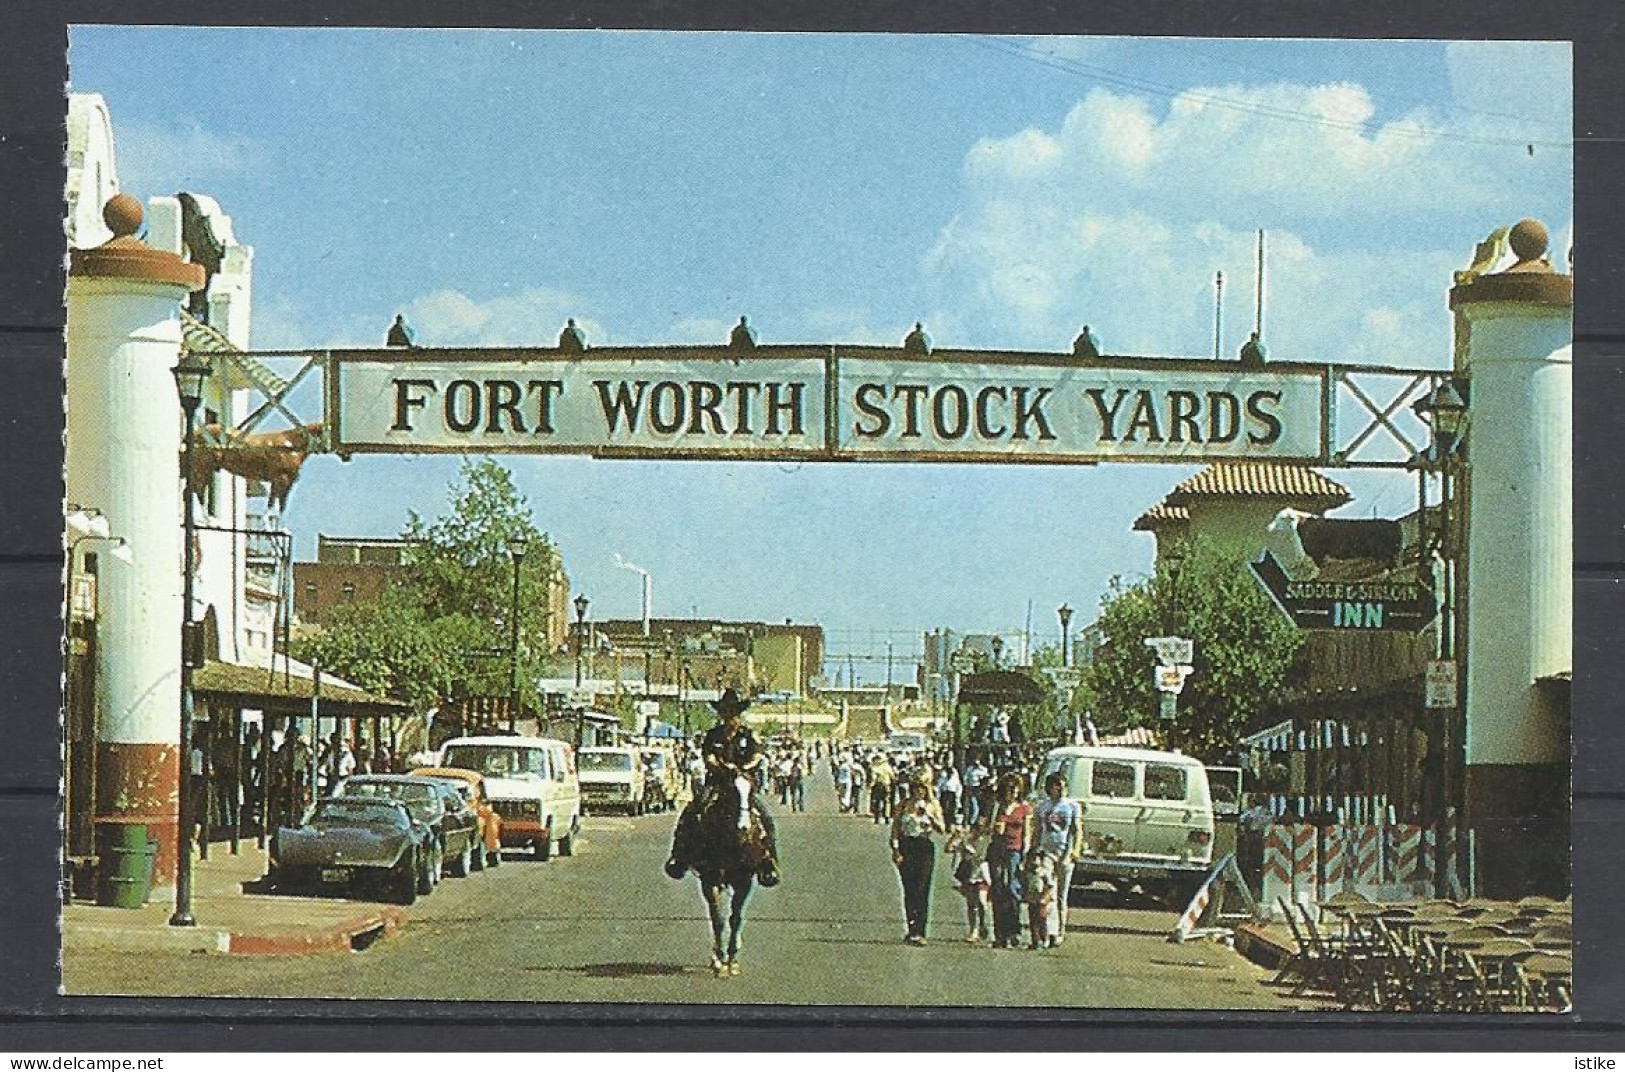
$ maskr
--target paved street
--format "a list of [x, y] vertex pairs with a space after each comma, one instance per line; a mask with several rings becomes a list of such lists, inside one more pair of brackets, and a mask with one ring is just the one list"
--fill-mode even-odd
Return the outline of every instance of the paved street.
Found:
[[69, 992], [558, 1001], [722, 1002], [882, 1005], [1067, 1005], [1093, 1007], [1277, 1008], [1294, 1002], [1262, 982], [1269, 974], [1220, 944], [1167, 944], [1174, 913], [1145, 902], [1126, 907], [1104, 891], [1073, 910], [1068, 941], [1059, 950], [998, 950], [964, 945], [963, 907], [939, 858], [929, 947], [905, 946], [898, 881], [890, 863], [884, 827], [837, 813], [822, 773], [807, 814], [793, 815], [777, 808], [788, 877], [780, 888], [754, 892], [746, 913], [740, 978], [717, 980], [708, 970], [709, 926], [695, 879], [673, 882], [660, 871], [674, 816], [590, 817], [578, 856], [541, 863], [512, 856], [496, 870], [446, 883], [411, 909], [404, 931], [363, 951], [285, 958], [71, 953], [64, 966]]

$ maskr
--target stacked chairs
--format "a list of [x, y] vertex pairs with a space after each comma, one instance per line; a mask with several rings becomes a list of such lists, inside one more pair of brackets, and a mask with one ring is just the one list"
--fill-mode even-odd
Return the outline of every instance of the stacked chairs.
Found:
[[1529, 898], [1519, 903], [1427, 901], [1402, 905], [1376, 904], [1357, 894], [1342, 893], [1321, 903], [1322, 919], [1335, 918], [1338, 925], [1323, 928], [1306, 906], [1280, 902], [1298, 947], [1276, 975], [1276, 982], [1294, 981], [1293, 993], [1319, 992], [1347, 1009], [1428, 1012], [1554, 1011], [1568, 1008], [1572, 985], [1570, 905], [1544, 898]]

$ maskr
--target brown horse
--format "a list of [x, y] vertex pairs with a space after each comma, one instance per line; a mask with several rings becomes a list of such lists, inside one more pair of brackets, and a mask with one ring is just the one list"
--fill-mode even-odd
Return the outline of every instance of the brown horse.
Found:
[[[690, 867], [696, 872], [709, 912], [713, 935], [711, 969], [717, 977], [740, 975], [738, 957], [743, 911], [758, 872], [768, 854], [766, 832], [758, 813], [752, 808], [745, 826], [739, 824], [741, 793], [732, 782], [709, 788], [703, 796], [687, 806], [679, 819], [666, 872], [674, 878], [681, 878]], [[727, 940], [725, 945], [723, 897], [727, 890], [729, 901], [726, 922]]]

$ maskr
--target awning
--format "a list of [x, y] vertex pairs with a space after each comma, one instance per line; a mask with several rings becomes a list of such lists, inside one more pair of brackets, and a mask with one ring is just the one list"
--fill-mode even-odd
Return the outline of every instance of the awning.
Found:
[[[307, 714], [314, 690], [314, 682], [308, 667], [295, 662], [286, 671], [280, 666], [256, 666], [209, 660], [193, 673], [193, 692], [199, 697], [241, 707], [257, 708], [284, 713]], [[410, 706], [405, 702], [374, 694], [335, 677], [323, 673], [321, 683], [320, 714], [326, 717], [358, 718], [407, 714]]]
[[997, 670], [965, 674], [960, 679], [958, 702], [1002, 705], [1009, 704], [1027, 704], [1043, 702], [1047, 694], [1039, 684], [1025, 675], [1015, 671]]

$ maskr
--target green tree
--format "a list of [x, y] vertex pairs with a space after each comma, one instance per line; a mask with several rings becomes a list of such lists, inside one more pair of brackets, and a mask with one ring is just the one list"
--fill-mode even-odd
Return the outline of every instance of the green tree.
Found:
[[521, 702], [534, 709], [538, 703], [533, 684], [549, 659], [549, 584], [560, 571], [558, 556], [546, 534], [537, 529], [530, 506], [504, 467], [490, 458], [464, 460], [458, 479], [448, 490], [449, 512], [431, 521], [411, 512], [402, 535], [410, 544], [402, 573], [377, 601], [339, 607], [323, 630], [295, 642], [295, 655], [374, 690], [405, 699], [420, 711], [459, 697], [508, 695], [514, 599], [510, 539], [526, 541], [519, 572], [519, 678]]
[[[1235, 747], [1246, 728], [1282, 690], [1294, 670], [1303, 641], [1300, 632], [1277, 611], [1252, 578], [1242, 558], [1222, 551], [1206, 541], [1193, 540], [1164, 549], [1150, 578], [1131, 584], [1116, 576], [1108, 584], [1099, 621], [1101, 641], [1080, 691], [1103, 730], [1145, 726], [1164, 730], [1167, 742], [1210, 763], [1220, 760]], [[1194, 640], [1194, 670], [1179, 697], [1177, 716], [1171, 726], [1159, 720], [1159, 696], [1151, 680], [1156, 654], [1143, 643], [1147, 637], [1178, 635]]]

